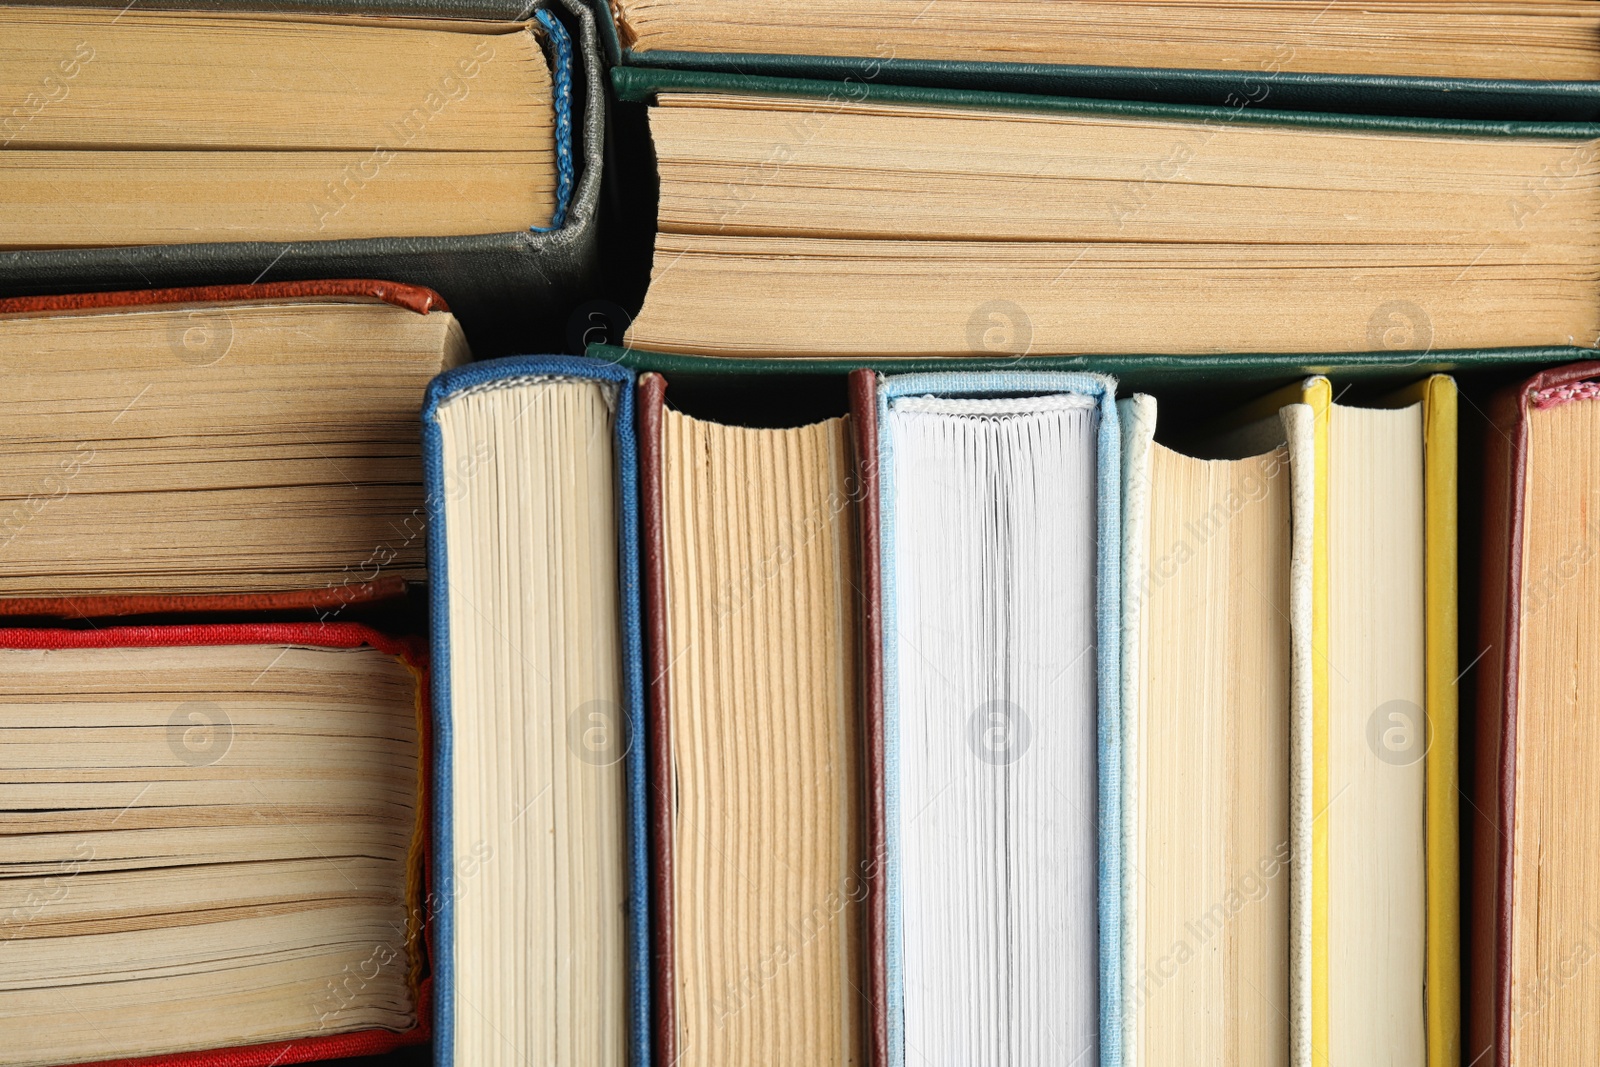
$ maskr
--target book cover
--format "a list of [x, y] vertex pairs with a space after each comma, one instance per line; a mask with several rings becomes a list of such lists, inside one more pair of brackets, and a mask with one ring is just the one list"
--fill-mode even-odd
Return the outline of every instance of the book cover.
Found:
[[322, 623], [235, 623], [110, 627], [86, 630], [0, 629], [0, 649], [136, 648], [265, 644], [340, 649], [368, 646], [403, 660], [417, 679], [416, 710], [422, 741], [422, 766], [418, 767], [419, 815], [411, 849], [407, 939], [411, 955], [409, 979], [416, 998], [417, 1026], [403, 1033], [371, 1030], [223, 1048], [100, 1061], [88, 1067], [264, 1067], [379, 1054], [429, 1041], [432, 1029], [430, 1017], [432, 937], [428, 928], [428, 910], [432, 902], [431, 851], [427, 821], [429, 664], [424, 643], [414, 638], [390, 636], [356, 623], [330, 622]]
[[859, 625], [861, 633], [861, 708], [864, 752], [867, 871], [867, 926], [866, 935], [868, 1022], [868, 1063], [874, 1067], [885, 1067], [889, 1062], [887, 923], [887, 896], [884, 890], [887, 859], [884, 765], [885, 741], [883, 650], [882, 500], [880, 487], [877, 391], [880, 379], [873, 371], [857, 370], [849, 374], [850, 407], [857, 460], [857, 480], [851, 491], [857, 503], [860, 563]]
[[1038, 371], [1107, 374], [1129, 389], [1247, 387], [1252, 391], [1267, 391], [1303, 381], [1310, 374], [1333, 374], [1343, 381], [1406, 384], [1423, 375], [1466, 370], [1524, 366], [1532, 368], [1557, 362], [1597, 358], [1600, 352], [1578, 347], [1411, 351], [1400, 350], [1359, 353], [1313, 353], [1105, 356], [1065, 356], [1042, 353], [1007, 358], [805, 359], [750, 359], [662, 353], [595, 343], [587, 348], [588, 357], [627, 367], [639, 373], [654, 371], [665, 375], [772, 376], [841, 375], [862, 369], [886, 375], [936, 373], [958, 370], [974, 372]]
[[715, 72], [740, 76], [818, 79], [860, 87], [870, 84], [1013, 92], [1118, 100], [1147, 100], [1244, 110], [1260, 105], [1291, 110], [1499, 119], [1518, 121], [1545, 119], [1588, 122], [1600, 119], [1600, 82], [1332, 74], [1275, 68], [1252, 71], [1237, 71], [999, 62], [977, 59], [958, 61], [897, 58], [891, 50], [875, 56], [791, 55], [632, 49], [624, 47], [610, 3], [601, 3], [599, 29], [609, 63], [614, 69]]
[[[542, 27], [555, 81], [556, 151], [559, 179], [556, 224], [552, 229], [453, 237], [391, 237], [284, 243], [258, 241], [0, 252], [0, 296], [126, 288], [134, 280], [153, 287], [198, 286], [275, 279], [350, 277], [389, 278], [443, 292], [458, 316], [471, 327], [479, 354], [500, 354], [530, 343], [529, 301], [546, 311], [551, 323], [540, 343], [559, 344], [566, 310], [594, 286], [599, 255], [597, 222], [605, 129], [605, 96], [602, 60], [593, 11], [583, 0], [543, 0], [527, 5], [500, 0], [400, 0], [366, 6], [366, 14], [453, 18], [535, 19]], [[348, 8], [320, 0], [302, 0], [289, 6], [299, 12], [349, 14]], [[198, 4], [237, 12], [252, 5], [220, 4]]]
[[[319, 280], [26, 296], [0, 299], [0, 316], [46, 317], [183, 305], [237, 306], [242, 304], [305, 300], [338, 303], [382, 302], [423, 315], [451, 310], [440, 295], [425, 287], [361, 278]], [[85, 619], [172, 613], [314, 612], [327, 620], [348, 607], [391, 601], [404, 597], [409, 584], [403, 577], [382, 574], [375, 566], [372, 574], [350, 582], [317, 588], [267, 593], [223, 593], [208, 595], [57, 596], [0, 598], [0, 617], [43, 617]]]
[[[617, 464], [618, 542], [623, 709], [631, 742], [624, 756], [626, 843], [628, 990], [628, 1059], [636, 1067], [645, 1067], [651, 1062], [650, 899], [645, 762], [648, 732], [645, 721], [644, 655], [639, 557], [640, 486], [631, 371], [582, 357], [533, 357], [490, 359], [450, 370], [433, 381], [423, 408], [423, 444], [430, 533], [428, 546], [432, 653], [433, 743], [432, 823], [435, 846], [442, 856], [454, 855], [449, 584], [450, 531], [445, 520], [445, 499], [459, 475], [444, 468], [442, 434], [436, 415], [439, 405], [465, 391], [539, 378], [564, 377], [618, 383], [614, 423]], [[448, 1067], [455, 1061], [455, 976], [454, 971], [456, 878], [448, 863], [439, 865], [436, 877], [434, 1016], [438, 1062]]]
[[866, 102], [1047, 111], [1202, 122], [1300, 126], [1305, 128], [1494, 137], [1539, 137], [1580, 140], [1600, 137], [1600, 116], [1584, 119], [1553, 119], [1544, 117], [1515, 120], [1453, 118], [1406, 114], [1250, 109], [1198, 104], [1109, 99], [1070, 95], [988, 89], [911, 86], [868, 82], [850, 85], [848, 94], [841, 93], [836, 83], [800, 77], [773, 77], [712, 71], [623, 67], [613, 68], [610, 78], [619, 101], [648, 102], [660, 93], [683, 92], [766, 94]]
[[903, 971], [902, 914], [899, 884], [900, 852], [898, 827], [901, 814], [897, 769], [899, 760], [897, 604], [894, 560], [896, 528], [892, 444], [885, 426], [891, 399], [909, 396], [991, 397], [1054, 393], [1080, 394], [1090, 399], [1099, 411], [1096, 536], [1097, 717], [1097, 769], [1099, 996], [1099, 1062], [1102, 1067], [1120, 1067], [1122, 1060], [1122, 739], [1120, 639], [1122, 524], [1120, 497], [1122, 471], [1120, 426], [1115, 402], [1116, 382], [1102, 375], [1017, 370], [982, 373], [959, 372], [889, 375], [878, 388], [880, 537], [884, 697], [884, 812], [887, 865], [885, 874], [888, 1025], [888, 1062], [893, 1067], [907, 1062], [904, 1029], [905, 976]]

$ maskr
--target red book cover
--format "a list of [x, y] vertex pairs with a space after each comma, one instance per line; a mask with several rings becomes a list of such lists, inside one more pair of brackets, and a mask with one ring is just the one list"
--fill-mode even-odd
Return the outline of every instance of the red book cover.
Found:
[[431, 290], [418, 286], [367, 279], [343, 279], [106, 292], [37, 296], [0, 299], [0, 315], [76, 313], [178, 304], [263, 302], [292, 300], [325, 299], [333, 302], [380, 301], [423, 314], [449, 310], [443, 298]]
[[0, 649], [126, 648], [258, 644], [335, 648], [369, 647], [402, 659], [417, 677], [416, 704], [419, 738], [417, 825], [413, 840], [408, 910], [410, 916], [411, 970], [418, 1024], [406, 1032], [371, 1030], [206, 1050], [99, 1061], [85, 1067], [263, 1067], [378, 1054], [429, 1041], [431, 1034], [431, 987], [426, 975], [428, 958], [426, 902], [431, 888], [428, 833], [429, 693], [425, 642], [415, 638], [390, 636], [356, 623], [329, 622], [325, 623], [247, 623], [116, 627], [82, 630], [38, 629], [0, 629]]
[[[345, 279], [53, 295], [0, 299], [0, 316], [41, 316], [89, 314], [169, 305], [258, 303], [307, 300], [386, 303], [424, 315], [449, 310], [444, 300], [434, 291], [418, 286], [368, 279]], [[337, 586], [276, 593], [250, 593], [185, 596], [140, 595], [0, 598], [0, 617], [45, 617], [83, 619], [169, 613], [316, 611], [322, 616], [352, 606], [384, 601], [404, 596], [407, 582], [397, 577], [381, 577]]]
[[1585, 362], [1545, 371], [1496, 395], [1488, 414], [1493, 429], [1485, 435], [1484, 538], [1482, 548], [1480, 642], [1485, 649], [1479, 670], [1475, 771], [1466, 835], [1470, 849], [1468, 953], [1468, 1062], [1483, 1067], [1513, 1067], [1512, 1042], [1517, 992], [1513, 984], [1512, 954], [1515, 940], [1511, 914], [1515, 893], [1519, 778], [1517, 736], [1524, 579], [1523, 561], [1530, 407], [1558, 405], [1574, 386], [1600, 379], [1600, 362]]

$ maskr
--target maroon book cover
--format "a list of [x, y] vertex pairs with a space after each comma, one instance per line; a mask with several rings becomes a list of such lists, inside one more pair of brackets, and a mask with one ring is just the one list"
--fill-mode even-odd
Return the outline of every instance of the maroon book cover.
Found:
[[[659, 373], [642, 374], [637, 389], [646, 656], [650, 849], [653, 942], [654, 1054], [660, 1064], [675, 1064], [679, 1057], [676, 1002], [673, 843], [674, 839], [672, 727], [667, 619], [666, 561], [663, 540], [663, 479], [662, 420], [667, 382]], [[866, 890], [863, 911], [868, 1058], [875, 1067], [887, 1064], [885, 937], [885, 900], [882, 888], [884, 846], [882, 638], [878, 538], [879, 526], [876, 374], [860, 370], [849, 377], [849, 400], [855, 471], [849, 490], [856, 504], [858, 545], [861, 572], [856, 583], [859, 615], [861, 743], [863, 747], [864, 879]]]
[[[326, 280], [70, 294], [0, 299], [0, 316], [35, 316], [74, 315], [173, 305], [266, 303], [290, 300], [323, 300], [336, 303], [383, 302], [424, 315], [449, 310], [440, 295], [423, 287], [369, 279]], [[84, 619], [168, 613], [306, 611], [325, 612], [404, 597], [408, 583], [396, 576], [341, 585], [284, 592], [172, 596], [133, 595], [0, 598], [0, 617], [46, 617]]]
[[1546, 371], [1497, 395], [1491, 407], [1485, 469], [1483, 558], [1481, 584], [1481, 645], [1488, 647], [1481, 664], [1469, 842], [1471, 865], [1468, 881], [1470, 899], [1467, 1062], [1482, 1067], [1512, 1067], [1511, 1042], [1513, 1019], [1511, 906], [1517, 891], [1514, 879], [1518, 766], [1516, 749], [1523, 583], [1522, 565], [1529, 410], [1538, 403], [1559, 402], [1563, 388], [1600, 377], [1600, 362], [1587, 362]]

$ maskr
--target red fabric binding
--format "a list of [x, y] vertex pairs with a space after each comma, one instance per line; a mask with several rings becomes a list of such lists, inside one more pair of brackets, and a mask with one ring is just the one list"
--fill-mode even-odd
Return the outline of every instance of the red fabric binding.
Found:
[[1600, 399], [1600, 383], [1593, 381], [1578, 381], [1531, 391], [1528, 395], [1529, 402], [1534, 409], [1541, 410], [1557, 407], [1570, 402]]
[[421, 1008], [429, 1002], [428, 996], [431, 991], [426, 984], [419, 1002], [419, 1026], [400, 1034], [376, 1030], [220, 1049], [104, 1061], [74, 1067], [276, 1067], [322, 1060], [374, 1055], [425, 1042], [431, 1037], [429, 1017]]
[[389, 576], [365, 583], [284, 592], [175, 595], [120, 595], [0, 598], [0, 617], [45, 616], [67, 619], [87, 619], [149, 614], [342, 609], [348, 606], [367, 604], [404, 597], [408, 582], [400, 576]]
[[65, 312], [171, 304], [260, 302], [312, 298], [338, 298], [378, 300], [422, 314], [450, 310], [440, 295], [424, 287], [367, 279], [344, 279], [125, 291], [52, 295], [0, 299], [0, 315], [51, 312]]
[[[89, 630], [0, 628], [0, 649], [216, 646], [238, 644], [289, 644], [331, 648], [352, 648], [368, 645], [381, 652], [398, 656], [417, 670], [422, 693], [426, 695], [428, 682], [425, 642], [413, 637], [394, 637], [354, 622], [270, 623], [114, 627]], [[417, 993], [418, 1025], [403, 1033], [370, 1030], [227, 1048], [108, 1060], [73, 1067], [274, 1067], [331, 1059], [375, 1055], [431, 1040], [431, 979], [424, 979]], [[431, 752], [425, 729], [421, 747], [425, 760]], [[424, 950], [429, 950], [426, 925], [422, 932]], [[424, 885], [431, 889], [431, 872], [424, 872]], [[418, 799], [425, 811], [427, 796]]]
[[425, 668], [425, 644], [417, 638], [388, 636], [362, 624], [349, 622], [318, 623], [256, 623], [128, 626], [81, 630], [0, 628], [0, 648], [23, 649], [210, 646], [252, 644], [286, 644], [333, 648], [354, 648], [366, 644], [384, 653], [401, 657], [414, 667]]

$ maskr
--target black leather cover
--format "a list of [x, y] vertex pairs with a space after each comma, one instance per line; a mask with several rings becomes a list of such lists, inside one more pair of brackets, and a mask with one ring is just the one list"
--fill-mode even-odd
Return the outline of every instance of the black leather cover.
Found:
[[[382, 0], [359, 5], [360, 12], [515, 20], [547, 7], [568, 28], [573, 40], [573, 90], [574, 186], [564, 227], [551, 233], [519, 232], [448, 238], [391, 238], [283, 243], [243, 242], [0, 252], [0, 297], [60, 293], [334, 278], [375, 278], [424, 286], [440, 293], [466, 329], [474, 354], [480, 358], [514, 351], [564, 351], [566, 319], [577, 302], [593, 288], [598, 272], [597, 220], [607, 101], [594, 12], [581, 0]], [[353, 4], [322, 0], [141, 0], [144, 7], [323, 12], [351, 12]], [[83, 6], [125, 6], [92, 0]]]

